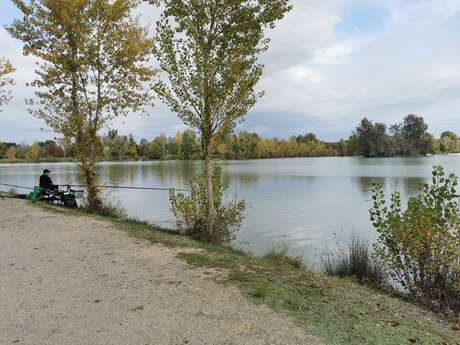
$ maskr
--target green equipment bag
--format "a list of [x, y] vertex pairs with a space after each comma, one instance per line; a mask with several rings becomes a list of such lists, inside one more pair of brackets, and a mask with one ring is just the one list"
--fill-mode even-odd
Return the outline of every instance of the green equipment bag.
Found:
[[35, 186], [33, 191], [28, 195], [28, 200], [32, 201], [33, 203], [40, 199], [40, 197], [44, 194], [45, 190], [44, 188]]

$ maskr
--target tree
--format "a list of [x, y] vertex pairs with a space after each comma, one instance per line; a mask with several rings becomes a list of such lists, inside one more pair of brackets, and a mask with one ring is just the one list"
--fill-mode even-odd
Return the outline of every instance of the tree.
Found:
[[149, 150], [150, 154], [149, 158], [154, 159], [159, 159], [163, 158], [166, 154], [166, 148], [167, 140], [166, 135], [162, 134], [160, 136], [156, 137], [150, 145], [150, 149]]
[[299, 143], [318, 142], [318, 140], [315, 134], [313, 133], [308, 133], [304, 135], [299, 135], [296, 137], [296, 141]]
[[38, 159], [40, 155], [40, 147], [38, 143], [39, 142], [35, 142], [31, 145], [29, 153], [29, 157], [28, 157], [30, 161], [34, 161], [38, 160]]
[[127, 115], [131, 111], [139, 111], [151, 102], [150, 89], [146, 88], [146, 83], [155, 75], [155, 70], [148, 64], [153, 44], [147, 37], [147, 30], [139, 25], [131, 14], [140, 1], [137, 0], [48, 0], [44, 1], [28, 0], [11, 0], [21, 10], [24, 16], [7, 28], [12, 36], [24, 42], [24, 54], [33, 55], [41, 59], [33, 86], [37, 88], [36, 95], [39, 101], [37, 105], [29, 101], [30, 110], [32, 114], [43, 120], [54, 130], [75, 143], [82, 168], [85, 174], [89, 209], [95, 209], [101, 205], [96, 184], [96, 158], [101, 149], [99, 132], [102, 128], [107, 127], [114, 118]]
[[133, 136], [134, 135], [129, 135], [129, 157], [134, 160], [137, 160], [138, 158], [138, 147]]
[[180, 158], [184, 160], [189, 160], [193, 159], [194, 154], [196, 147], [196, 143], [197, 141], [195, 132], [192, 130], [187, 130], [183, 132], [180, 148]]
[[371, 147], [371, 139], [373, 128], [373, 123], [366, 118], [363, 118], [360, 123], [360, 124], [356, 129], [356, 134], [357, 140], [359, 144], [359, 149], [362, 155], [366, 157], [370, 157], [371, 155], [372, 148]]
[[354, 134], [357, 140], [360, 153], [365, 157], [379, 157], [386, 156], [388, 151], [388, 141], [387, 128], [385, 124], [381, 123], [373, 123], [369, 120], [367, 118], [363, 118], [361, 121]]
[[237, 123], [243, 120], [248, 111], [263, 94], [255, 91], [255, 87], [262, 76], [263, 66], [258, 63], [258, 55], [268, 49], [269, 40], [265, 36], [266, 28], [273, 28], [276, 21], [280, 20], [291, 7], [286, 0], [213, 0], [205, 2], [201, 0], [149, 0], [153, 4], [161, 4], [164, 10], [157, 27], [154, 53], [158, 60], [161, 68], [168, 76], [169, 81], [160, 80], [155, 85], [155, 89], [160, 99], [174, 111], [185, 124], [198, 130], [200, 135], [205, 164], [207, 203], [206, 225], [208, 238], [213, 238], [212, 234], [216, 210], [212, 180], [212, 142], [215, 137], [221, 137], [233, 131]]
[[426, 154], [432, 152], [431, 145], [431, 138], [427, 131], [428, 130], [428, 126], [422, 117], [412, 114], [410, 114], [404, 118], [401, 130], [404, 140], [404, 154], [409, 155], [413, 155]]
[[2, 111], [2, 106], [8, 103], [11, 99], [11, 91], [7, 87], [14, 84], [14, 80], [8, 76], [16, 70], [9, 61], [3, 58], [0, 58], [0, 111]]
[[17, 158], [16, 155], [17, 155], [17, 151], [15, 147], [13, 146], [7, 150], [6, 155], [7, 159], [12, 162], [15, 162]]
[[458, 136], [454, 133], [450, 131], [446, 131], [441, 134], [441, 136], [439, 142], [439, 148], [441, 152], [446, 153], [454, 153], [458, 152], [459, 142]]
[[257, 158], [257, 149], [259, 138], [256, 133], [252, 133], [241, 131], [238, 136], [238, 149], [239, 157], [243, 159], [250, 159]]
[[45, 155], [48, 157], [64, 157], [64, 150], [62, 146], [58, 145], [55, 141], [50, 140], [46, 142], [45, 142], [43, 147]]

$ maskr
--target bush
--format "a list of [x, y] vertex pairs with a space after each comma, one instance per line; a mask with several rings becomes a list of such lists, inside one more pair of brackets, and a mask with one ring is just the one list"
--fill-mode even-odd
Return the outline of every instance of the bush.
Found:
[[383, 287], [385, 284], [385, 275], [383, 267], [381, 263], [372, 257], [372, 251], [369, 242], [355, 233], [352, 233], [350, 237], [342, 244], [338, 244], [338, 252], [326, 252], [322, 254], [321, 259], [322, 266], [325, 273], [332, 276], [347, 277], [352, 277], [362, 284], [367, 284], [376, 287]]
[[373, 193], [374, 204], [370, 212], [372, 222], [379, 234], [379, 239], [375, 246], [376, 254], [381, 258], [388, 268], [393, 278], [414, 298], [427, 305], [445, 310], [459, 311], [460, 307], [460, 274], [460, 226], [458, 197], [456, 189], [457, 183], [457, 177], [453, 174], [446, 177], [443, 168], [439, 166], [434, 168], [431, 185], [425, 184], [417, 196], [410, 198], [406, 209], [402, 211], [400, 194], [396, 192], [392, 194], [390, 207], [386, 205], [383, 187], [375, 187]]
[[215, 197], [214, 201], [216, 212], [213, 233], [209, 235], [206, 230], [207, 198], [205, 177], [201, 176], [194, 179], [191, 184], [191, 192], [189, 196], [186, 196], [182, 193], [177, 193], [172, 189], [170, 192], [171, 210], [175, 217], [178, 229], [181, 233], [189, 235], [195, 235], [208, 242], [223, 244], [227, 244], [234, 240], [237, 232], [242, 222], [246, 205], [244, 201], [238, 201], [235, 199], [225, 204], [224, 198], [229, 186], [227, 182], [222, 182], [221, 167], [214, 167], [213, 172], [212, 181], [214, 188]]

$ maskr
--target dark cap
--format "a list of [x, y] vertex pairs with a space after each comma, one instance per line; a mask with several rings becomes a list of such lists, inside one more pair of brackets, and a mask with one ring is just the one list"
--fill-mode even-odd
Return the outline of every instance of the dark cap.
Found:
[[43, 172], [43, 174], [49, 173], [52, 172], [47, 169], [46, 168]]

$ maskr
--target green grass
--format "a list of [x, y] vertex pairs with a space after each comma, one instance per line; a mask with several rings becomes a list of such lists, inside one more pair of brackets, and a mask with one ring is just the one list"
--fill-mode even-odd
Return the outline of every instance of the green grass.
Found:
[[399, 297], [392, 296], [374, 289], [360, 285], [349, 279], [343, 279], [309, 271], [298, 264], [298, 260], [289, 259], [284, 251], [274, 251], [261, 258], [254, 257], [232, 248], [205, 244], [190, 238], [165, 231], [137, 221], [121, 219], [112, 219], [115, 225], [130, 236], [172, 247], [184, 247], [201, 249], [201, 251], [186, 251], [177, 255], [193, 267], [203, 267], [226, 271], [228, 277], [223, 281], [237, 286], [245, 296], [255, 303], [267, 305], [275, 311], [289, 316], [305, 327], [308, 332], [325, 340], [328, 344], [345, 345], [371, 344], [380, 345], [418, 344], [429, 345], [460, 345], [460, 332], [455, 332], [449, 322], [434, 314]]

